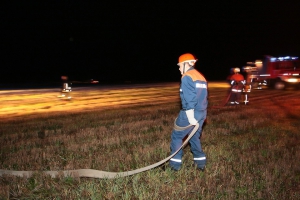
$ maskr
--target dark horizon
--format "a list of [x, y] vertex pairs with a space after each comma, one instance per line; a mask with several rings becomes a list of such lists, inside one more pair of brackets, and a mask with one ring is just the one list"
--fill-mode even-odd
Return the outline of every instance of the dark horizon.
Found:
[[275, 3], [260, 2], [216, 3], [201, 3], [195, 0], [193, 4], [185, 2], [181, 4], [163, 2], [157, 3], [143, 2], [127, 3], [119, 0], [114, 3], [74, 1], [70, 2], [56, 1], [22, 1], [4, 3], [1, 24], [3, 28], [1, 40], [2, 45], [1, 74], [0, 83], [24, 82], [60, 81], [60, 76], [65, 75], [69, 76], [70, 80], [82, 80], [95, 79], [102, 82], [151, 81], [180, 81], [180, 75], [177, 65], [177, 60], [180, 55], [187, 52], [193, 53], [199, 60], [195, 67], [209, 80], [225, 80], [232, 67], [243, 67], [247, 62], [262, 59], [264, 55], [281, 56], [300, 56], [300, 31], [297, 26], [300, 24], [299, 1]]

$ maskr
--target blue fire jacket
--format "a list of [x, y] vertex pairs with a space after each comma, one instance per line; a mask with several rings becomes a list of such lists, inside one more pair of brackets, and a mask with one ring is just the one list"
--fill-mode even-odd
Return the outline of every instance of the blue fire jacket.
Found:
[[184, 110], [188, 110], [193, 109], [196, 111], [202, 111], [207, 109], [208, 101], [207, 82], [203, 75], [195, 69], [194, 68], [190, 68], [186, 73], [184, 73], [181, 79], [180, 94], [182, 106], [183, 111]]

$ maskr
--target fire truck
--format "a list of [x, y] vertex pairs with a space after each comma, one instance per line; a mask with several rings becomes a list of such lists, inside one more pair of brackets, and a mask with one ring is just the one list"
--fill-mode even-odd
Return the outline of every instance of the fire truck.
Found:
[[283, 57], [279, 57], [265, 56], [264, 60], [257, 60], [254, 62], [247, 62], [247, 65], [243, 69], [248, 84], [249, 84], [254, 88], [261, 89], [265, 86], [276, 89], [284, 89], [293, 87], [299, 89], [300, 87], [300, 63], [298, 57], [293, 57], [289, 56]]

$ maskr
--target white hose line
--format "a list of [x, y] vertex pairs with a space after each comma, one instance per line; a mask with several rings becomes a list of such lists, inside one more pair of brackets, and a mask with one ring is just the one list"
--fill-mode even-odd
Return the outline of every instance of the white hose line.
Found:
[[[102, 171], [91, 169], [66, 170], [64, 171], [44, 171], [42, 172], [48, 175], [49, 175], [53, 178], [60, 175], [61, 176], [68, 177], [66, 176], [79, 177], [99, 178], [104, 179], [113, 179], [115, 178], [129, 176], [135, 174], [152, 169], [168, 161], [180, 151], [189, 141], [194, 134], [195, 134], [199, 127], [199, 123], [197, 123], [188, 137], [177, 151], [168, 157], [161, 161], [151, 165], [145, 167], [130, 171], [122, 172], [112, 172]], [[0, 168], [0, 176], [3, 176], [4, 174], [17, 176], [24, 177], [30, 177], [30, 176], [39, 171], [21, 171], [5, 170], [1, 170]], [[187, 128], [191, 126], [190, 124], [189, 126], [185, 127], [180, 127], [183, 128]]]

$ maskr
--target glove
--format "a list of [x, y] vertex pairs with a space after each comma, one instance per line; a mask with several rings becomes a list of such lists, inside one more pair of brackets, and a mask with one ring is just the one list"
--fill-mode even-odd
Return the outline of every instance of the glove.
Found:
[[196, 125], [198, 123], [194, 116], [194, 109], [190, 109], [190, 110], [185, 111], [189, 122], [191, 125]]

